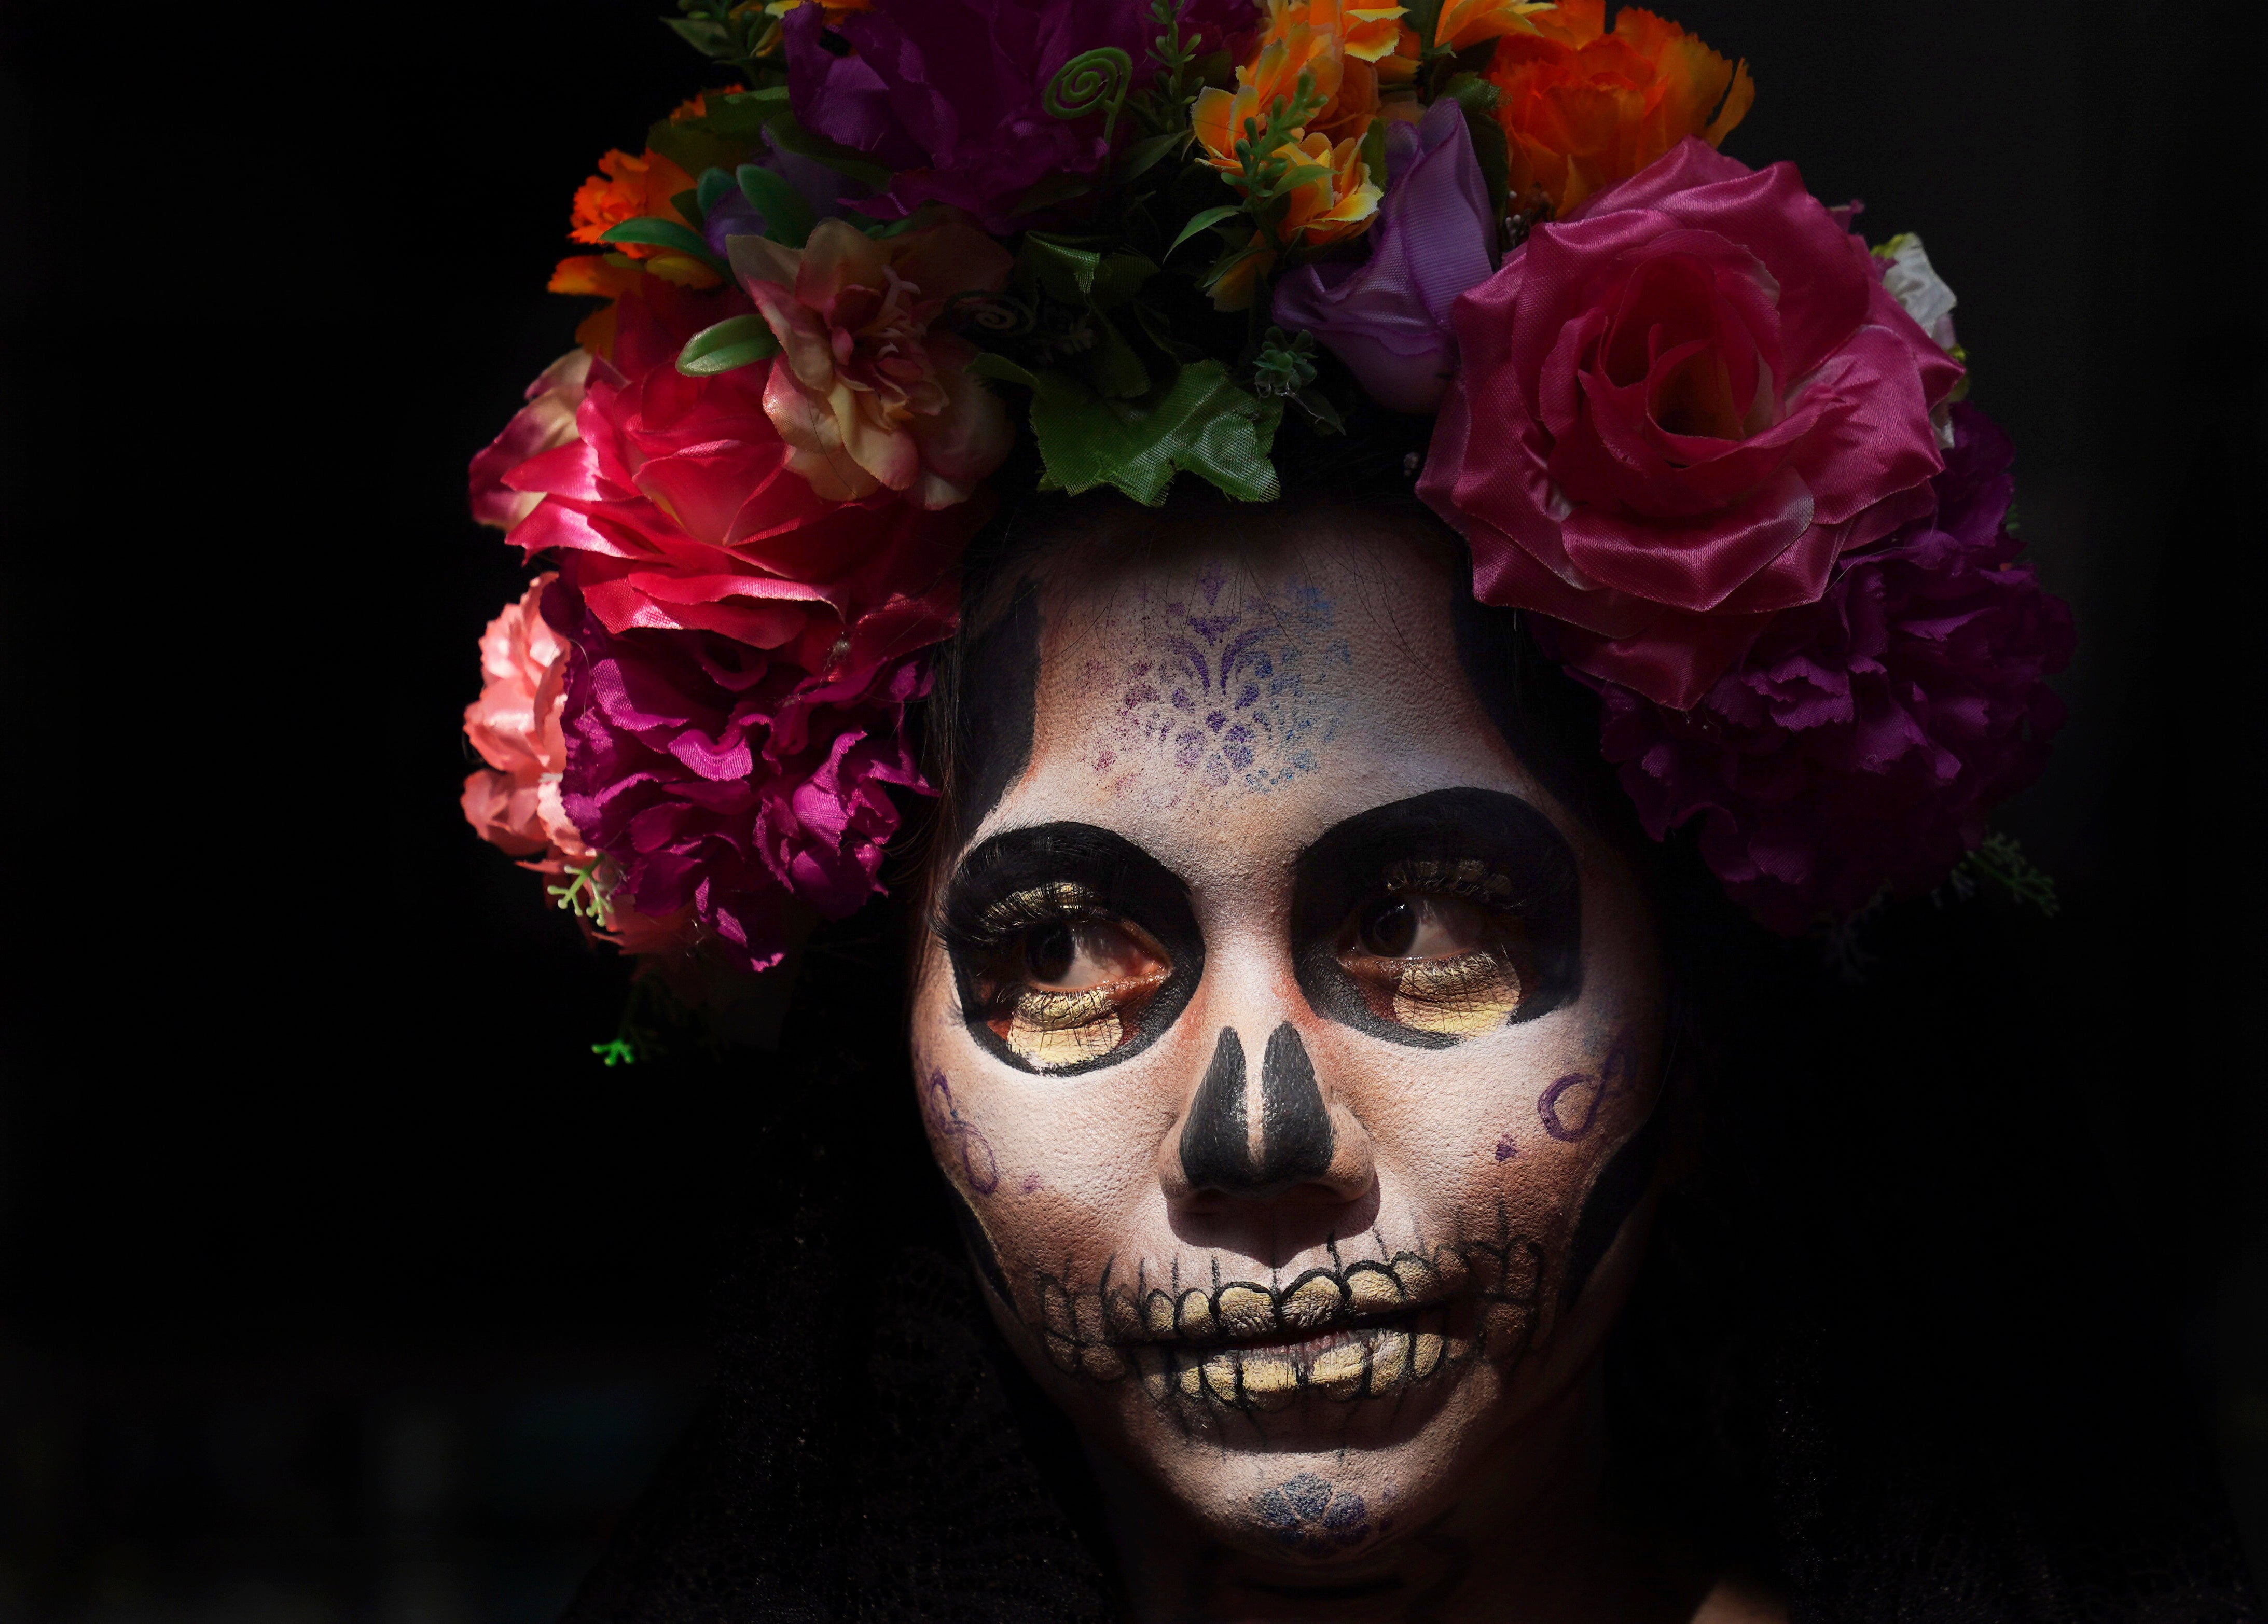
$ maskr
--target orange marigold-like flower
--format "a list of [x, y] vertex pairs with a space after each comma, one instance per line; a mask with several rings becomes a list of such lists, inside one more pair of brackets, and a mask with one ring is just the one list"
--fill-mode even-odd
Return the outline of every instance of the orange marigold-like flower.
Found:
[[1533, 14], [1557, 10], [1555, 0], [1447, 0], [1436, 21], [1435, 44], [1460, 51], [1490, 40], [1513, 34], [1535, 34], [1536, 26], [1528, 20]]
[[[1241, 176], [1244, 165], [1235, 148], [1250, 127], [1264, 128], [1271, 113], [1297, 100], [1302, 77], [1323, 104], [1277, 149], [1277, 157], [1320, 172], [1292, 191], [1281, 228], [1282, 240], [1320, 246], [1360, 232], [1374, 213], [1381, 194], [1359, 155], [1362, 141], [1381, 109], [1379, 61], [1396, 59], [1405, 33], [1402, 5], [1355, 7], [1341, 0], [1270, 0], [1269, 20], [1252, 62], [1238, 68], [1236, 90], [1204, 90], [1193, 108], [1193, 127], [1209, 163], [1228, 175]], [[1273, 245], [1245, 257], [1212, 290], [1215, 304], [1225, 309], [1244, 308], [1277, 258]]]
[[[1611, 34], [1604, 32], [1604, 0], [1562, 0], [1556, 7], [1523, 12], [1516, 27], [1500, 35], [1487, 77], [1501, 92], [1498, 116], [1508, 136], [1511, 189], [1515, 196], [1537, 189], [1562, 216], [1600, 188], [1636, 174], [1690, 135], [1718, 145], [1749, 109], [1756, 92], [1745, 63], [1734, 64], [1673, 23], [1634, 6], [1619, 10]], [[1480, 8], [1459, 8], [1462, 21], [1477, 26]], [[1499, 5], [1494, 16], [1517, 8]]]
[[560, 261], [548, 286], [550, 292], [600, 297], [609, 302], [584, 319], [575, 331], [577, 344], [595, 355], [612, 358], [616, 300], [637, 284], [643, 273], [637, 264], [616, 254], [571, 256]]
[[[609, 229], [635, 218], [659, 218], [688, 225], [669, 199], [695, 187], [692, 178], [675, 162], [650, 150], [640, 156], [614, 149], [599, 159], [599, 173], [587, 178], [575, 195], [570, 239], [582, 244], [599, 245]], [[636, 259], [649, 258], [661, 250], [645, 244], [609, 245]]]

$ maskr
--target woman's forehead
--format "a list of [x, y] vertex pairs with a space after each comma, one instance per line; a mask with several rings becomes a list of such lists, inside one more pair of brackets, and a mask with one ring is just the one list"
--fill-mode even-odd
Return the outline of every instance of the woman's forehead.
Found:
[[1470, 784], [1541, 800], [1531, 779], [1491, 725], [1459, 661], [1449, 612], [1452, 580], [1427, 549], [1403, 538], [1328, 529], [1256, 556], [1228, 543], [1048, 583], [1037, 599], [1029, 762], [973, 836], [1059, 817], [1097, 824], [1204, 870], [1257, 858], [1274, 866], [1347, 815], [1416, 793]]

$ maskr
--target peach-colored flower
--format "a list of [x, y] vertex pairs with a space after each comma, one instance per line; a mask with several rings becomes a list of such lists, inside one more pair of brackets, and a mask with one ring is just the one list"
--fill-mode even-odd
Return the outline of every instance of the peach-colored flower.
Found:
[[955, 295], [1000, 290], [1012, 267], [1012, 256], [965, 217], [946, 210], [938, 223], [879, 241], [841, 220], [821, 220], [801, 251], [753, 236], [732, 239], [733, 270], [782, 346], [764, 394], [764, 410], [792, 452], [789, 464], [826, 500], [852, 502], [884, 488], [909, 494], [925, 508], [940, 509], [965, 501], [1012, 447], [1013, 432], [1004, 406], [965, 369], [977, 352], [966, 340], [932, 327]]
[[1620, 9], [1610, 33], [1604, 32], [1604, 0], [1563, 0], [1522, 18], [1528, 27], [1501, 38], [1486, 77], [1501, 92], [1497, 115], [1508, 137], [1512, 194], [1539, 190], [1562, 218], [1601, 188], [1635, 175], [1689, 136], [1697, 136], [1714, 147], [1742, 121], [1756, 94], [1745, 63], [1734, 64], [1671, 22], [1633, 6]]
[[563, 811], [557, 788], [566, 762], [562, 722], [567, 643], [542, 620], [539, 601], [556, 575], [548, 572], [535, 578], [519, 600], [508, 606], [486, 627], [480, 642], [483, 686], [479, 696], [465, 711], [464, 732], [490, 768], [468, 775], [461, 801], [466, 816], [482, 838], [553, 873], [593, 857]]
[[484, 687], [465, 713], [465, 733], [489, 766], [467, 776], [460, 798], [462, 812], [478, 835], [522, 861], [520, 866], [558, 878], [550, 893], [623, 952], [679, 953], [693, 945], [698, 932], [691, 904], [660, 917], [641, 915], [618, 894], [620, 876], [614, 860], [590, 849], [565, 812], [561, 786], [567, 759], [563, 722], [569, 644], [542, 619], [540, 602], [556, 573], [544, 573], [488, 625], [480, 642]]

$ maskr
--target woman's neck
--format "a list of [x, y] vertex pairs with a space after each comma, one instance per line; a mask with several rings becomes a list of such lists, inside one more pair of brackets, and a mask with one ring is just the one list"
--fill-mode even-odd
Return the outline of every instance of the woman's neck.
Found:
[[1616, 1527], [1604, 1496], [1604, 1427], [1596, 1370], [1524, 1420], [1481, 1460], [1447, 1507], [1419, 1523], [1401, 1526], [1351, 1557], [1320, 1563], [1289, 1561], [1233, 1545], [1189, 1516], [1182, 1505], [1114, 1459], [1095, 1462], [1134, 1620], [1142, 1624], [1679, 1624], [1694, 1617], [1706, 1584], [1675, 1572], [1660, 1552]]

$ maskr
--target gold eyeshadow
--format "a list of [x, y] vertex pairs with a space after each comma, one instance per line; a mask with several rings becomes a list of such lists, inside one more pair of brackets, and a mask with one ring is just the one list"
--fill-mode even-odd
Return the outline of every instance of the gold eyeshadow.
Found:
[[1052, 1069], [1080, 1063], [1110, 1053], [1123, 1039], [1125, 1025], [1116, 1009], [1123, 987], [1113, 983], [1067, 994], [1020, 988], [1005, 1029], [995, 1027], [1012, 1053], [1039, 1069]]
[[1390, 1006], [1392, 1018], [1403, 1025], [1423, 1032], [1457, 1037], [1474, 1035], [1506, 1024], [1519, 1007], [1523, 992], [1519, 971], [1498, 952], [1484, 951], [1450, 959], [1414, 961], [1403, 969], [1394, 989]]

